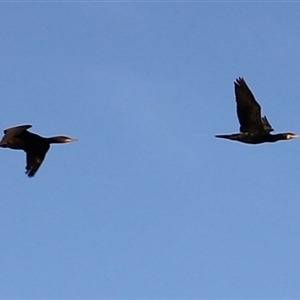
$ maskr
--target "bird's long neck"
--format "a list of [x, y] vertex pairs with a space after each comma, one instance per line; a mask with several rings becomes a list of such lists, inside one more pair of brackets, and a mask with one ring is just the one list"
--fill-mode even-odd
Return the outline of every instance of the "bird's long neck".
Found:
[[287, 140], [287, 134], [283, 133], [279, 133], [277, 134], [268, 134], [267, 138], [267, 142], [276, 142], [282, 140]]
[[60, 143], [64, 143], [64, 142], [60, 136], [52, 136], [54, 137], [50, 137], [46, 138], [50, 145], [51, 144]]

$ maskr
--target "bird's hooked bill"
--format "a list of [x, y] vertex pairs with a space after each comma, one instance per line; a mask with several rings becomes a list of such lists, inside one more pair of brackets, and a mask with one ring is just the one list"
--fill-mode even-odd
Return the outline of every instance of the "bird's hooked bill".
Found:
[[72, 138], [68, 138], [64, 141], [69, 142], [77, 142], [78, 140], [79, 139]]
[[287, 140], [288, 139], [298, 138], [300, 136], [297, 134], [288, 134], [287, 136]]

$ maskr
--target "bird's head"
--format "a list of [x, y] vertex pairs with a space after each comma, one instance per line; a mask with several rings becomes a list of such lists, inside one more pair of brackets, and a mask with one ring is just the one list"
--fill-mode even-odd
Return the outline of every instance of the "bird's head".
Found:
[[299, 136], [299, 135], [292, 133], [285, 133], [285, 136], [287, 140], [294, 139], [294, 138], [298, 138]]
[[78, 139], [67, 137], [63, 137], [65, 136], [61, 137], [64, 139], [64, 143], [66, 143], [78, 141]]
[[78, 141], [77, 139], [72, 138], [64, 136], [56, 136], [54, 137], [48, 138], [49, 142], [52, 143], [66, 143]]

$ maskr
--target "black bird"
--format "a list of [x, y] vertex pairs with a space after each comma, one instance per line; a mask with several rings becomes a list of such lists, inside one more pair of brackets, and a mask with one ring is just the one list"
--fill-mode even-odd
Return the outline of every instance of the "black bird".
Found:
[[50, 144], [55, 143], [66, 143], [71, 142], [77, 140], [64, 136], [58, 136], [46, 138], [30, 132], [26, 130], [32, 127], [31, 125], [21, 125], [4, 130], [4, 134], [5, 134], [0, 142], [0, 147], [13, 149], [18, 150], [24, 150], [26, 153], [26, 173], [29, 177], [33, 177], [38, 170], [44, 159], [46, 154], [50, 147]]
[[282, 140], [286, 140], [293, 139], [299, 136], [293, 133], [289, 133], [270, 134], [273, 130], [266, 116], [261, 117], [261, 108], [248, 86], [243, 78], [239, 77], [234, 83], [235, 92], [237, 107], [237, 114], [240, 125], [240, 133], [238, 133], [227, 135], [216, 135], [217, 138], [223, 138], [241, 142], [249, 144], [258, 144], [268, 142], [274, 142]]

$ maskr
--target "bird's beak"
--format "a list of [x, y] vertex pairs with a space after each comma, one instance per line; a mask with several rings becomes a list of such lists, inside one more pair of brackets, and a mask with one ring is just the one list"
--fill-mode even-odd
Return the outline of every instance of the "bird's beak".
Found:
[[296, 134], [290, 134], [289, 136], [288, 134], [288, 139], [292, 139], [297, 138], [300, 136]]
[[78, 139], [68, 138], [64, 141], [69, 142], [74, 142], [78, 141]]

